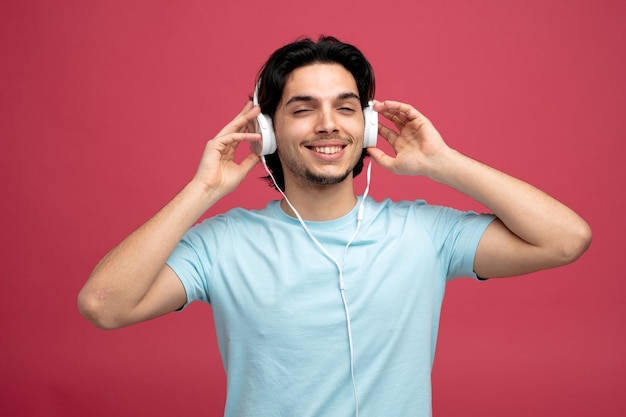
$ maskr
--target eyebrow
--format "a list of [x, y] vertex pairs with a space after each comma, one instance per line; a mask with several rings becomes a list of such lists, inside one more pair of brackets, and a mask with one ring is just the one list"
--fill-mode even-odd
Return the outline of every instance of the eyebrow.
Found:
[[[297, 95], [290, 98], [285, 104], [285, 106], [289, 106], [291, 104], [301, 102], [311, 102], [317, 100], [313, 96], [303, 95]], [[358, 95], [352, 92], [346, 92], [338, 95], [336, 98], [338, 100], [357, 99], [355, 100], [361, 101]]]

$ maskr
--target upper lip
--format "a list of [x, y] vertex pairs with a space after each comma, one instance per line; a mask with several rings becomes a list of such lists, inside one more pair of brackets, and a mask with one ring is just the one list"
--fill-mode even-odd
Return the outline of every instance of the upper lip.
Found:
[[321, 139], [317, 139], [311, 140], [304, 143], [303, 145], [308, 148], [334, 147], [343, 147], [347, 146], [350, 142], [349, 140], [338, 138]]

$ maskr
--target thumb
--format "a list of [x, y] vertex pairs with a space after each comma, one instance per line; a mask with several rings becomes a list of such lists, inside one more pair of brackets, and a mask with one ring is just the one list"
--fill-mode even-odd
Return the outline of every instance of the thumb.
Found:
[[393, 166], [395, 158], [390, 156], [380, 149], [371, 147], [373, 148], [368, 148], [368, 153], [371, 158], [379, 165], [388, 170], [392, 171]]
[[258, 163], [260, 162], [260, 156], [254, 153], [250, 153], [246, 158], [241, 161], [240, 166], [246, 173], [246, 174], [250, 172], [254, 167]]

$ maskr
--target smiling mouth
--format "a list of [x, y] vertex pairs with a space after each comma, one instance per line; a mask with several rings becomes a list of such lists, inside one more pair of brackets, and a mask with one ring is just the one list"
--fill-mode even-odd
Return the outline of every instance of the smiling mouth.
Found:
[[339, 152], [343, 149], [343, 146], [325, 146], [321, 147], [308, 147], [315, 152], [329, 155], [338, 153]]

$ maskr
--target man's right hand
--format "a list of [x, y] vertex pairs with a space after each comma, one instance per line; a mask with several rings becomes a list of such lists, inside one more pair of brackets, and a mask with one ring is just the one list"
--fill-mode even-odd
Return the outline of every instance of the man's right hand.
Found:
[[262, 135], [248, 131], [248, 126], [252, 125], [260, 111], [259, 106], [253, 106], [252, 102], [248, 102], [239, 114], [218, 133], [216, 137], [207, 143], [196, 174], [192, 180], [201, 185], [207, 193], [214, 193], [218, 199], [231, 192], [242, 182], [245, 177], [260, 160], [259, 156], [251, 152], [239, 163], [235, 162], [234, 157], [236, 149], [241, 142], [260, 141]]

